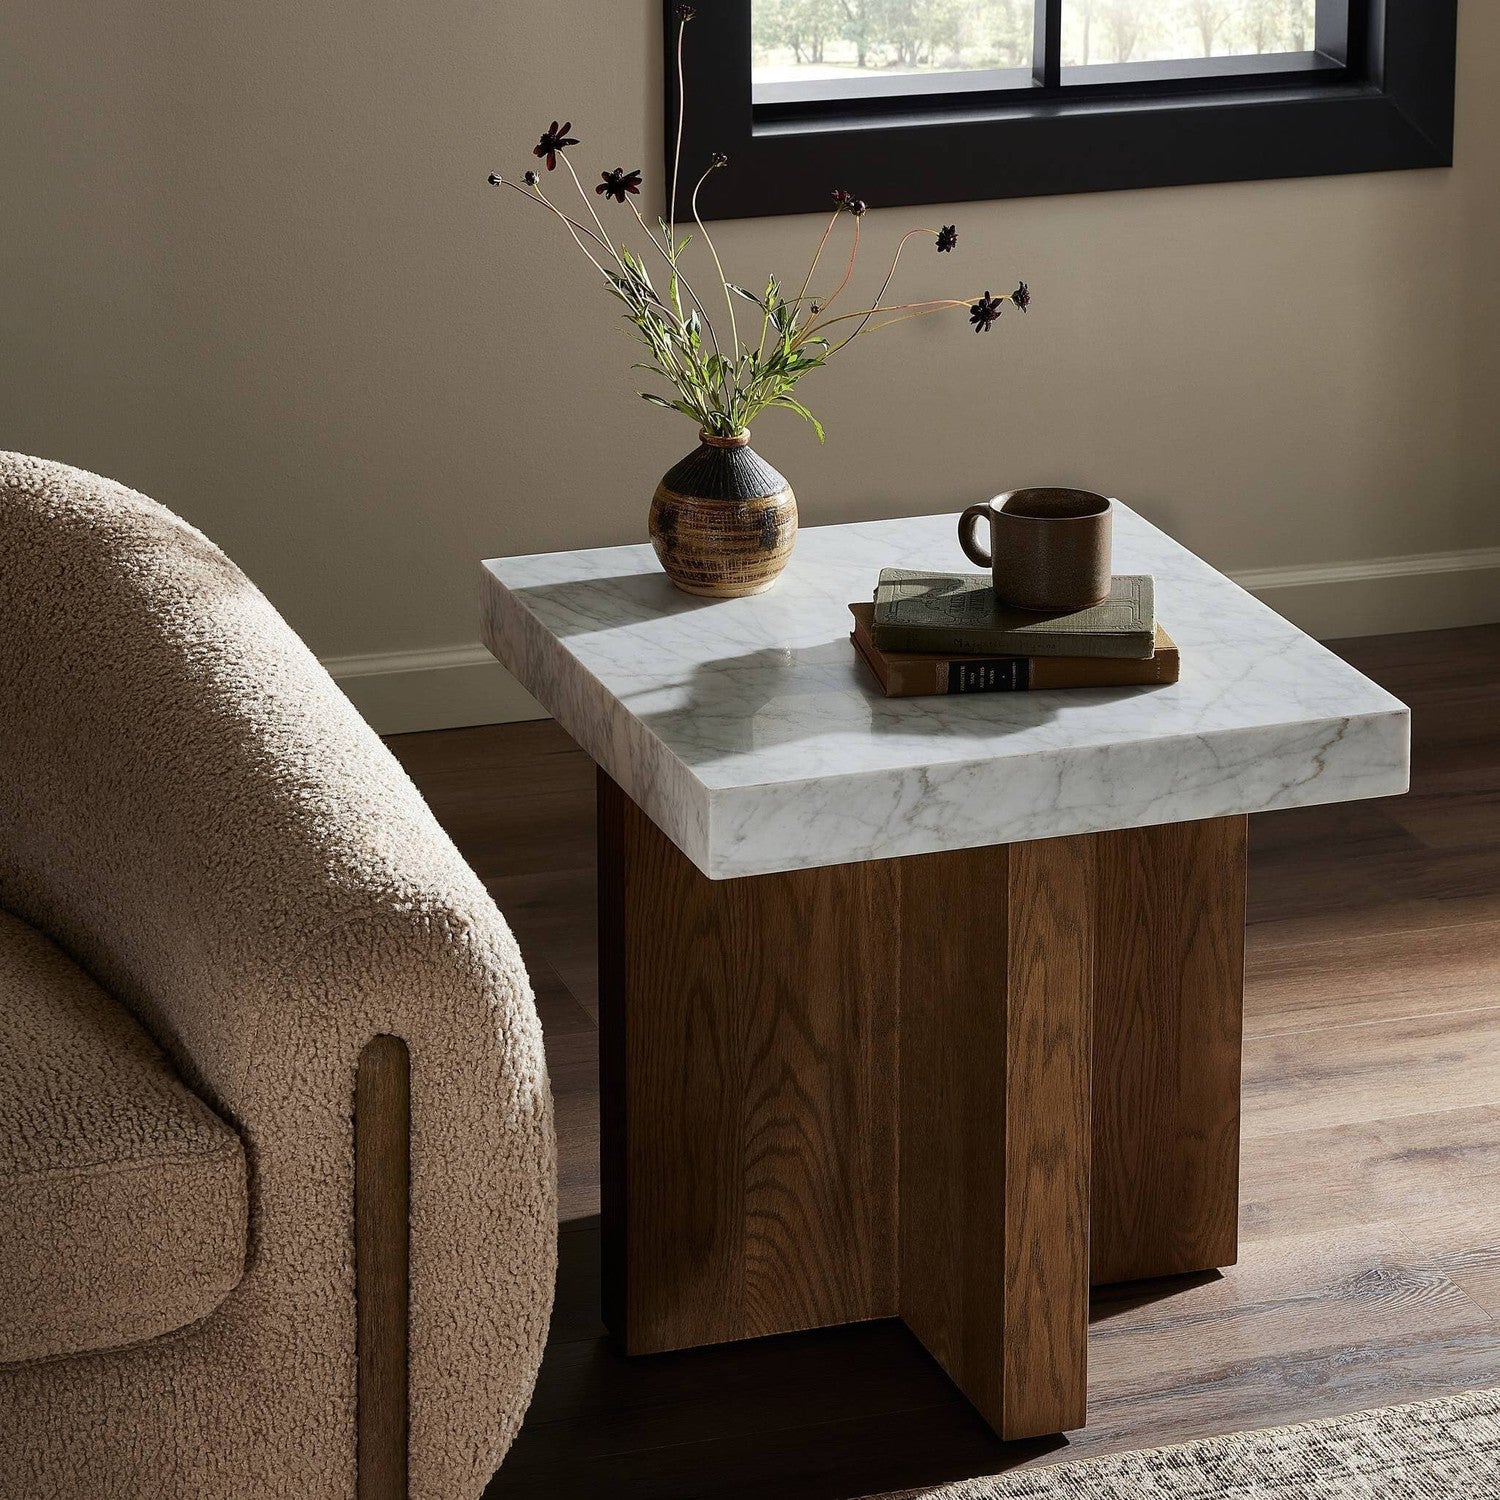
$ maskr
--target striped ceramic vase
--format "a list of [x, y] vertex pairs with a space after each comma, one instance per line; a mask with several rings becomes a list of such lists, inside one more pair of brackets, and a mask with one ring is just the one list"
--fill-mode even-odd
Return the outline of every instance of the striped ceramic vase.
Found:
[[701, 445], [665, 474], [654, 495], [648, 530], [662, 567], [676, 587], [696, 595], [725, 598], [757, 594], [770, 588], [790, 558], [797, 531], [796, 499], [785, 478], [750, 449], [748, 432], [722, 438], [700, 431]]

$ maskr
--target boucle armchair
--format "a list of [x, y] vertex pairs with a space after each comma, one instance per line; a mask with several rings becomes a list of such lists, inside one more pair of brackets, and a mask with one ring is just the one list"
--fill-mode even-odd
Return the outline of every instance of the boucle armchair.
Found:
[[393, 759], [262, 595], [205, 537], [138, 493], [62, 465], [0, 453], [0, 1073], [0, 1491], [10, 1500], [385, 1500], [477, 1497], [508, 1447], [532, 1391], [552, 1295], [556, 1228], [552, 1121], [538, 1023], [522, 960], [506, 924]]

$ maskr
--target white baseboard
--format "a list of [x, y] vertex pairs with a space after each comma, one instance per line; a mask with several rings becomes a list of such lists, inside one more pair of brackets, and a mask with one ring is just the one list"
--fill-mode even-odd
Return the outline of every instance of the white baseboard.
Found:
[[[1492, 548], [1243, 571], [1230, 576], [1313, 637], [1325, 639], [1459, 627], [1500, 621], [1500, 549]], [[387, 734], [546, 718], [546, 712], [479, 644], [440, 649], [325, 658], [323, 664], [376, 731]]]
[[1273, 569], [1248, 570], [1231, 574], [1234, 580], [1298, 626], [1320, 640], [1460, 627], [1500, 621], [1500, 548], [1485, 548]]
[[325, 658], [323, 664], [369, 724], [382, 735], [547, 718], [548, 714], [480, 644], [441, 649]]

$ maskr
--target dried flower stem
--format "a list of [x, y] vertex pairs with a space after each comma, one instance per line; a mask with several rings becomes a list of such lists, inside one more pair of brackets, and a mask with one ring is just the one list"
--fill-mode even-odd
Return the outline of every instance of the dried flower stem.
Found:
[[835, 210], [820, 240], [798, 296], [793, 306], [798, 307], [806, 300], [809, 286], [842, 210]]
[[[648, 226], [637, 205], [632, 199], [630, 205], [641, 228], [656, 249], [665, 257], [673, 275], [687, 293], [699, 313], [716, 355], [720, 353], [717, 337], [711, 320], [701, 301], [685, 275], [679, 269], [677, 256], [662, 243], [655, 232]], [[680, 313], [680, 305], [676, 310]]]
[[943, 302], [904, 313], [900, 316], [887, 319], [882, 322], [871, 325], [868, 331], [873, 332], [910, 319], [928, 316], [957, 307], [961, 307], [969, 304], [969, 298], [947, 302]]
[[827, 351], [830, 358], [846, 346], [865, 329], [871, 316], [884, 313], [897, 313], [903, 315], [869, 327], [868, 331], [873, 332], [894, 322], [904, 321], [906, 317], [921, 316], [971, 304], [977, 297], [966, 297], [958, 299], [941, 299], [905, 304], [879, 305], [842, 315], [829, 321], [826, 326], [857, 318], [862, 319], [860, 326]]
[[683, 16], [679, 21], [676, 52], [677, 96], [678, 103], [673, 167], [668, 207], [669, 241], [673, 249], [673, 258], [675, 264], [676, 230], [676, 207], [678, 195], [686, 102], [684, 74], [684, 41], [687, 19]]
[[[740, 352], [740, 348], [736, 317], [733, 302], [734, 294], [730, 291], [717, 250], [701, 218], [698, 207], [698, 195], [702, 185], [716, 168], [717, 163], [711, 163], [695, 184], [691, 199], [691, 204], [694, 220], [712, 256], [720, 283], [724, 289], [725, 302], [731, 328], [731, 344], [737, 368]], [[729, 372], [723, 369], [727, 396], [730, 388], [728, 384]]]
[[927, 299], [920, 301], [902, 304], [880, 304], [846, 313], [829, 320], [825, 327], [848, 320], [886, 312], [902, 312], [916, 308], [941, 308], [968, 304], [976, 300], [976, 296], [951, 299]]
[[596, 244], [607, 254], [613, 254], [612, 247], [586, 226], [579, 223], [560, 211], [541, 193], [539, 188], [526, 186], [509, 179], [501, 178], [496, 184], [507, 187], [517, 192], [529, 201], [539, 203], [555, 216], [578, 232], [585, 235]]
[[608, 233], [599, 217], [592, 200], [580, 180], [567, 154], [563, 152], [562, 159], [584, 204], [598, 229], [598, 233], [602, 240], [608, 243]]
[[663, 244], [656, 232], [648, 226], [637, 205], [632, 199], [630, 205], [641, 228], [656, 249], [666, 260], [673, 274], [687, 293], [705, 321], [709, 318], [707, 312], [684, 273], [680, 270], [677, 256]]
[[612, 248], [594, 232], [562, 212], [543, 195], [539, 187], [527, 187], [503, 178], [502, 185], [512, 188], [529, 201], [538, 203], [562, 222], [568, 229], [578, 247], [599, 273], [608, 281], [608, 273], [583, 242], [582, 236], [586, 236], [597, 244], [607, 255], [614, 256]]
[[[861, 218], [855, 215], [854, 228], [848, 260], [843, 278], [833, 292], [821, 305], [821, 314], [825, 314], [848, 285], [854, 269], [860, 241]], [[817, 323], [820, 314], [815, 314], [806, 326], [798, 339], [799, 345]]]
[[[918, 228], [907, 232], [897, 246], [890, 268], [875, 299], [877, 307], [881, 304], [897, 270], [903, 250], [910, 239], [918, 235], [929, 234], [936, 236], [937, 231], [924, 228]], [[871, 313], [866, 314], [865, 321], [831, 350], [830, 354], [845, 346], [867, 326]]]

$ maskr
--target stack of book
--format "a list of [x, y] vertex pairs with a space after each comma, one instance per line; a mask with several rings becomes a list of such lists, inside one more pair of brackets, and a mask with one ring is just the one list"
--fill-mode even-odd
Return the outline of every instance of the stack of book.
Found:
[[939, 574], [890, 568], [882, 570], [873, 603], [851, 603], [855, 626], [850, 639], [888, 697], [899, 697], [1085, 687], [1156, 685], [1177, 682], [1180, 668], [1178, 649], [1155, 619], [1153, 580], [1149, 575], [1115, 576], [1108, 601], [1072, 614], [1038, 614], [1006, 607], [995, 598], [989, 574]]

